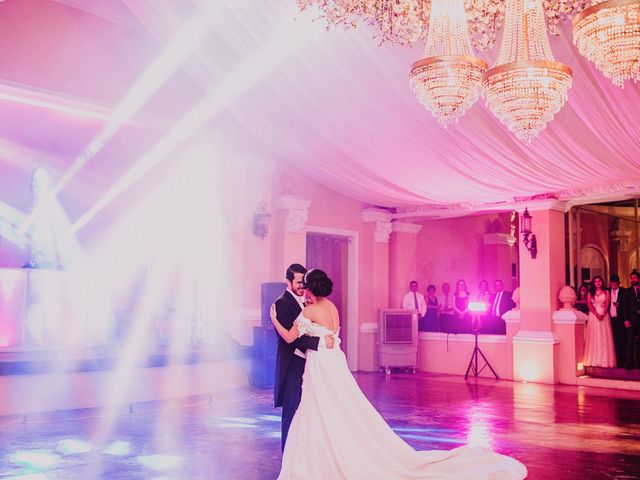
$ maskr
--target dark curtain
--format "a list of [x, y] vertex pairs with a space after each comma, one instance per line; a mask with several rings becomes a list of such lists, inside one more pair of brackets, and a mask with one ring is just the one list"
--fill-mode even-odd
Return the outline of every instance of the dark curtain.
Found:
[[308, 233], [306, 245], [306, 265], [307, 269], [318, 268], [323, 269], [333, 281], [333, 291], [329, 298], [336, 306], [340, 315], [341, 326], [340, 331], [340, 336], [342, 343], [342, 348], [346, 354], [347, 340], [347, 301], [348, 247], [349, 239], [346, 237], [315, 233]]

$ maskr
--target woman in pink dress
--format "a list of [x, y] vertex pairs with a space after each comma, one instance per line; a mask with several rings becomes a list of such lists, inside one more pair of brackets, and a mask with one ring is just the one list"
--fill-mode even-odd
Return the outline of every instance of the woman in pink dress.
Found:
[[610, 294], [604, 287], [604, 282], [602, 276], [595, 276], [592, 281], [590, 290], [587, 297], [587, 305], [589, 309], [588, 319], [585, 331], [585, 346], [583, 363], [585, 366], [606, 367], [612, 368], [616, 366], [616, 360], [611, 323], [609, 312], [610, 298]]
[[526, 477], [528, 471], [519, 461], [478, 446], [463, 446], [450, 451], [415, 451], [394, 432], [362, 393], [348, 368], [345, 356], [339, 347], [339, 317], [336, 307], [327, 297], [332, 291], [332, 282], [322, 270], [312, 269], [304, 276], [307, 299], [311, 302], [303, 311], [289, 331], [277, 321], [275, 309], [271, 309], [271, 318], [275, 327], [284, 340], [290, 343], [300, 335], [322, 336], [328, 333], [336, 335], [335, 349], [308, 350], [303, 382], [302, 398], [291, 425], [283, 456], [281, 472], [278, 479], [333, 480], [391, 480], [411, 479], [456, 480], [518, 480]]

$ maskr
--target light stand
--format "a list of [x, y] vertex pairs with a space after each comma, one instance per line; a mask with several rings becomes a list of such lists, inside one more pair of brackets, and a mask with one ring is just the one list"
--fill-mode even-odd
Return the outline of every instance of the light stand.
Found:
[[[491, 370], [496, 379], [500, 379], [497, 374], [481, 350], [478, 345], [479, 323], [478, 314], [474, 313], [472, 317], [473, 333], [475, 337], [475, 345], [465, 375], [465, 379], [467, 379], [471, 370], [473, 376], [478, 377], [483, 370], [487, 367]], [[479, 360], [478, 356], [481, 356], [484, 363], [480, 368], [479, 364]]]

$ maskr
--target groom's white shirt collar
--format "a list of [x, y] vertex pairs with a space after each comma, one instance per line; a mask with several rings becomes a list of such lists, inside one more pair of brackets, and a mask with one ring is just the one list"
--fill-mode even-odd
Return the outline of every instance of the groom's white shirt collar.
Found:
[[[293, 293], [291, 289], [287, 286], [286, 291], [289, 292], [298, 303], [303, 310], [304, 308], [303, 297], [301, 297]], [[294, 353], [296, 355], [306, 359], [306, 355], [300, 350], [296, 348]]]
[[296, 295], [296, 294], [292, 292], [292, 290], [288, 287], [285, 289], [291, 294], [296, 301], [297, 301], [301, 308], [304, 308], [304, 297]]

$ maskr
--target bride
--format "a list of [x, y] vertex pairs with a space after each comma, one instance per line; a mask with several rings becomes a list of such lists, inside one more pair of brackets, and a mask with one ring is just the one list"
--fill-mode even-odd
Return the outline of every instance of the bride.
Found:
[[281, 337], [289, 343], [302, 335], [319, 336], [334, 334], [336, 339], [335, 348], [317, 351], [307, 351], [301, 402], [291, 424], [284, 452], [279, 479], [344, 479], [348, 480], [391, 479], [509, 480], [526, 478], [527, 469], [518, 461], [485, 448], [464, 446], [450, 451], [416, 451], [396, 435], [363, 394], [348, 368], [345, 356], [339, 347], [339, 316], [335, 305], [326, 298], [332, 292], [332, 281], [322, 270], [312, 269], [304, 276], [304, 285], [309, 302], [290, 330], [285, 329], [277, 319], [275, 309], [271, 308], [271, 320]]

